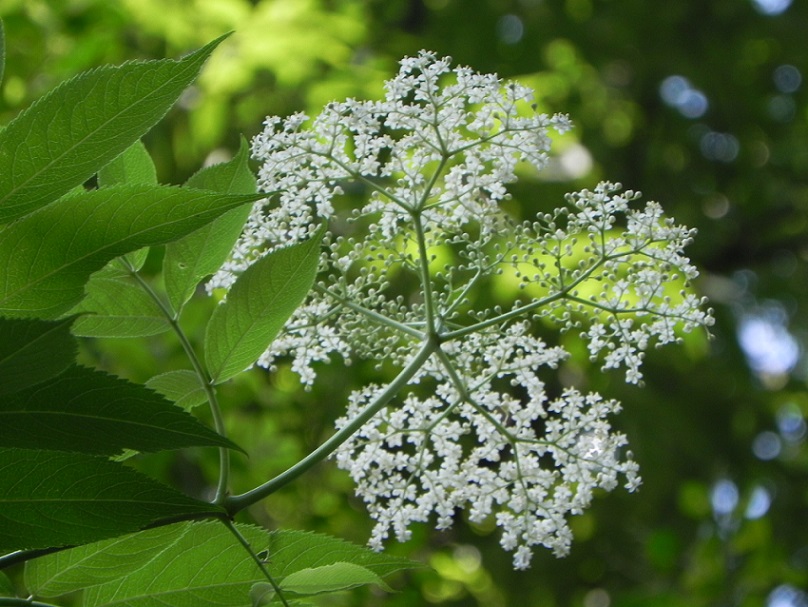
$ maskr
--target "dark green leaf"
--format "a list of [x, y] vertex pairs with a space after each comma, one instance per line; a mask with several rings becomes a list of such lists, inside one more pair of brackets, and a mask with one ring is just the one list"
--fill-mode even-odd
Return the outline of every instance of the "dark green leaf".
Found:
[[86, 180], [129, 147], [162, 118], [183, 91], [196, 77], [203, 63], [221, 41], [223, 36], [179, 61], [167, 60], [132, 62], [116, 67], [106, 66], [80, 75], [62, 84], [23, 112], [0, 133], [0, 223], [21, 217], [55, 200]]
[[0, 596], [5, 597], [12, 597], [16, 596], [14, 587], [8, 577], [4, 573], [0, 572]]
[[75, 321], [72, 330], [74, 335], [86, 337], [105, 337], [122, 338], [151, 336], [170, 330], [170, 323], [155, 301], [137, 284], [128, 278], [105, 278], [94, 275], [85, 287], [86, 297], [79, 305], [71, 310], [71, 314], [87, 313]]
[[0, 445], [33, 449], [50, 449], [94, 454], [113, 455], [126, 448], [148, 452], [196, 446], [220, 446], [238, 449], [233, 443], [200, 423], [194, 417], [147, 388], [97, 371], [75, 366], [58, 377], [0, 400]]
[[142, 141], [138, 140], [98, 172], [98, 181], [99, 187], [108, 187], [116, 185], [158, 185], [156, 169], [152, 160]]
[[208, 399], [204, 388], [195, 372], [188, 370], [177, 370], [167, 372], [151, 378], [146, 383], [147, 387], [161, 394], [169, 400], [173, 401], [176, 405], [186, 410], [205, 403]]
[[85, 284], [91, 274], [116, 257], [144, 246], [163, 244], [187, 234], [229, 210], [257, 199], [259, 195], [227, 195], [175, 187], [142, 186], [111, 187], [65, 198], [7, 226], [0, 241], [0, 314], [11, 316], [54, 318], [68, 310], [82, 298]]
[[52, 323], [32, 320], [12, 320], [0, 318], [0, 392], [2, 396], [39, 383], [59, 374], [73, 362], [76, 354], [77, 345], [70, 333], [70, 319]]
[[242, 371], [256, 361], [277, 335], [286, 321], [303, 300], [312, 286], [317, 271], [322, 233], [322, 228], [307, 241], [274, 251], [249, 267], [238, 279], [228, 293], [226, 301], [216, 308], [208, 324], [205, 337], [205, 357], [211, 376], [216, 383], [222, 382]]
[[[169, 299], [175, 310], [180, 310], [193, 293], [201, 279], [216, 272], [225, 261], [242, 230], [250, 212], [250, 208], [246, 206], [231, 211], [191, 234], [167, 245], [163, 265], [164, 279]], [[249, 151], [246, 141], [242, 139], [239, 153], [229, 162], [205, 168], [190, 178], [186, 185], [194, 188], [230, 194], [251, 194], [256, 192], [256, 181], [247, 164]]]
[[165, 518], [183, 516], [219, 515], [224, 511], [217, 506], [192, 499], [121, 464], [90, 455], [52, 451], [0, 448], [0, 550], [34, 549], [86, 543], [134, 531]]

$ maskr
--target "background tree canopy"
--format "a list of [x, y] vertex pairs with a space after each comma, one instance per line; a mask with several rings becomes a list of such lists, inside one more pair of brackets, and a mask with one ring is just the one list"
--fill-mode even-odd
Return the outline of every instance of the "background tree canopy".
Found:
[[[483, 72], [493, 71], [536, 88], [542, 110], [569, 113], [576, 129], [555, 141], [553, 163], [545, 175], [520, 182], [513, 203], [523, 217], [556, 206], [564, 192], [592, 186], [600, 179], [618, 181], [662, 203], [669, 215], [700, 232], [689, 253], [704, 273], [698, 286], [716, 309], [715, 339], [690, 335], [684, 346], [652, 353], [647, 361], [645, 387], [626, 386], [618, 373], [601, 373], [582, 352], [561, 369], [559, 381], [594, 389], [625, 404], [617, 423], [628, 435], [645, 482], [636, 496], [619, 491], [597, 500], [591, 510], [572, 521], [576, 537], [571, 555], [561, 560], [539, 551], [529, 572], [517, 574], [489, 528], [462, 524], [443, 534], [422, 526], [409, 544], [388, 549], [420, 559], [432, 567], [395, 581], [399, 595], [356, 594], [345, 598], [343, 605], [581, 605], [585, 607], [764, 605], [779, 607], [808, 606], [808, 464], [806, 432], [808, 366], [802, 354], [808, 330], [808, 165], [807, 4], [788, 0], [685, 0], [656, 4], [637, 0], [256, 0], [0, 0], [0, 15], [6, 24], [7, 68], [0, 99], [0, 112], [7, 119], [67, 76], [103, 63], [181, 55], [232, 29], [235, 33], [210, 60], [197, 84], [144, 141], [155, 159], [161, 183], [181, 183], [203, 163], [227, 159], [238, 150], [240, 135], [254, 136], [266, 114], [317, 113], [324, 102], [349, 96], [376, 97], [402, 57], [426, 48]], [[283, 364], [272, 376], [258, 370], [225, 387], [231, 438], [255, 455], [236, 470], [235, 486], [251, 487], [291, 464], [329, 435], [351, 388], [378, 377], [373, 365], [327, 366], [313, 391], [303, 392], [294, 374]], [[320, 530], [363, 543], [371, 525], [346, 476], [331, 464], [317, 467], [294, 485], [251, 510], [252, 519], [268, 526]], [[95, 365], [138, 382], [179, 363], [180, 348], [167, 337], [144, 341], [85, 341], [81, 357]], [[179, 461], [146, 456], [138, 465], [195, 495], [204, 493], [214, 477], [215, 455], [188, 453]], [[213, 303], [200, 300], [200, 319]]]

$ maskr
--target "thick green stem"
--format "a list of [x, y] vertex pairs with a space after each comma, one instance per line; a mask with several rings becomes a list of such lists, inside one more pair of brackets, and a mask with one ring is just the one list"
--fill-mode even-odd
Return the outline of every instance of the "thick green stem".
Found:
[[434, 352], [439, 348], [435, 340], [429, 340], [424, 342], [421, 348], [408, 364], [372, 403], [310, 454], [274, 478], [244, 494], [226, 497], [221, 504], [232, 515], [270, 495], [331, 455], [336, 449], [353, 435], [369, 420], [381, 410], [400, 392]]

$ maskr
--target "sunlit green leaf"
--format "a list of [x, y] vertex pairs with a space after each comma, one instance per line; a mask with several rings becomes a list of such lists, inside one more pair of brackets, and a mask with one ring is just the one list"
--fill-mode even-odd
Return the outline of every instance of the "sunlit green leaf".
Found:
[[218, 383], [226, 380], [253, 364], [266, 349], [279, 332], [283, 325], [303, 300], [313, 284], [319, 261], [322, 228], [307, 241], [274, 251], [253, 264], [242, 274], [231, 288], [225, 302], [216, 308], [208, 324], [205, 337], [205, 357], [211, 377]]
[[63, 83], [19, 115], [0, 134], [0, 223], [21, 217], [53, 201], [85, 181], [132, 144], [161, 119], [183, 91], [196, 77], [203, 63], [223, 38], [219, 38], [181, 60], [163, 60], [126, 63], [118, 67], [106, 66], [85, 73]]
[[149, 185], [158, 185], [156, 169], [150, 155], [141, 141], [137, 140], [129, 147], [98, 172], [98, 187], [108, 187], [116, 185], [134, 185], [138, 184]]
[[385, 553], [375, 552], [365, 547], [350, 543], [340, 539], [321, 534], [292, 530], [281, 530], [272, 533], [268, 551], [269, 569], [278, 582], [297, 571], [322, 567], [342, 562], [350, 563], [364, 567], [379, 576], [386, 576], [401, 570], [422, 566], [414, 561]]
[[[151, 551], [143, 551], [141, 560], [131, 568], [126, 576], [101, 585], [94, 585], [85, 592], [85, 607], [116, 606], [145, 607], [159, 604], [163, 607], [188, 607], [200, 605], [227, 607], [241, 607], [247, 605], [249, 589], [262, 575], [252, 558], [223, 524], [216, 522], [204, 522], [173, 526], [176, 534], [169, 542], [163, 538], [153, 544]], [[264, 550], [269, 542], [268, 534], [258, 528], [240, 525], [240, 531], [256, 551]], [[121, 551], [122, 547], [117, 545], [116, 550]]]
[[346, 590], [364, 585], [376, 585], [388, 591], [392, 590], [377, 574], [360, 565], [347, 562], [338, 562], [328, 565], [298, 570], [285, 577], [280, 585], [282, 590], [298, 594], [311, 595]]
[[73, 362], [77, 347], [76, 342], [70, 334], [70, 319], [54, 322], [47, 322], [32, 320], [13, 320], [0, 318], [0, 392], [0, 396], [6, 395], [26, 387], [35, 385], [59, 374]]
[[[251, 589], [267, 581], [258, 567], [225, 526], [215, 521], [171, 525], [43, 556], [26, 564], [25, 585], [38, 596], [51, 597], [86, 588], [85, 605], [99, 607], [110, 605], [144, 607], [154, 605], [184, 607], [203, 605], [242, 607], [249, 604]], [[267, 555], [267, 566], [282, 586], [286, 576], [300, 593], [316, 593], [328, 591], [323, 585], [345, 588], [370, 583], [386, 587], [379, 577], [418, 565], [409, 560], [382, 554], [324, 535], [290, 531], [267, 532], [251, 525], [237, 525], [239, 531], [249, 542], [254, 552]], [[317, 581], [319, 569], [321, 585]]]
[[[242, 230], [251, 209], [246, 206], [229, 212], [189, 235], [167, 245], [163, 265], [164, 279], [169, 299], [175, 310], [179, 310], [194, 292], [201, 279], [216, 272], [225, 261]], [[249, 151], [246, 141], [242, 139], [239, 153], [229, 162], [211, 166], [201, 170], [189, 179], [186, 185], [194, 188], [230, 194], [251, 194], [256, 192], [256, 181], [247, 164]]]
[[171, 517], [220, 514], [224, 511], [217, 506], [192, 499], [121, 464], [99, 457], [76, 453], [8, 448], [0, 448], [0, 550], [34, 549], [86, 543], [134, 531], [159, 520]]
[[220, 446], [237, 448], [233, 443], [202, 424], [189, 414], [151, 390], [101, 372], [75, 366], [55, 378], [0, 399], [0, 445], [13, 447], [49, 449], [96, 454], [113, 455], [126, 448], [146, 452], [175, 449], [194, 446]]
[[71, 309], [71, 314], [86, 313], [75, 321], [72, 330], [74, 335], [86, 337], [117, 337], [121, 338], [151, 336], [170, 330], [169, 320], [154, 300], [137, 284], [128, 278], [108, 279], [94, 275], [85, 287], [87, 295], [78, 307]]
[[186, 235], [225, 212], [256, 199], [258, 195], [226, 195], [184, 188], [142, 186], [111, 187], [65, 198], [7, 226], [0, 241], [0, 312], [8, 316], [52, 318], [68, 310], [82, 298], [85, 284], [90, 275], [112, 259], [145, 246], [161, 244]]
[[151, 378], [146, 382], [146, 386], [158, 392], [181, 408], [188, 410], [206, 402], [207, 396], [196, 373], [190, 370], [176, 370], [167, 372]]

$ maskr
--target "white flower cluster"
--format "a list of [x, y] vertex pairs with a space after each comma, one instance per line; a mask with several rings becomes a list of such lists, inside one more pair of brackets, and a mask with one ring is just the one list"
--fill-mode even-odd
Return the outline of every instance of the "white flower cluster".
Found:
[[[544, 545], [559, 555], [567, 554], [572, 536], [566, 519], [569, 514], [579, 514], [590, 504], [595, 489], [613, 490], [622, 474], [630, 491], [639, 485], [636, 462], [621, 459], [620, 448], [627, 444], [624, 435], [612, 432], [606, 417], [619, 411], [618, 403], [568, 389], [551, 402], [538, 373], [544, 366], [553, 368], [568, 355], [562, 348], [548, 346], [530, 334], [527, 322], [512, 323], [504, 332], [485, 331], [471, 335], [466, 341], [448, 343], [442, 352], [450, 364], [433, 355], [414, 380], [426, 395], [407, 394], [400, 406], [385, 409], [361, 428], [337, 454], [337, 463], [349, 471], [376, 522], [370, 543], [378, 549], [392, 531], [401, 542], [410, 538], [410, 523], [428, 521], [435, 512], [439, 530], [450, 526], [457, 508], [466, 510], [470, 521], [481, 523], [493, 515], [502, 529], [501, 546], [514, 552], [514, 566], [521, 569], [529, 566], [533, 546]], [[347, 423], [374, 400], [383, 387], [369, 386], [354, 393], [346, 416], [338, 421], [338, 427]], [[512, 390], [497, 389], [496, 384], [508, 385]]]
[[[595, 488], [613, 489], [621, 478], [630, 491], [639, 484], [636, 465], [622, 448], [626, 438], [612, 431], [607, 418], [620, 409], [617, 403], [570, 389], [550, 397], [538, 374], [559, 364], [568, 354], [539, 340], [532, 332], [550, 323], [582, 333], [592, 356], [606, 368], [625, 367], [628, 381], [638, 382], [644, 351], [713, 320], [688, 287], [696, 272], [683, 252], [693, 233], [665, 219], [655, 202], [638, 211], [628, 208], [637, 195], [608, 183], [569, 196], [564, 208], [520, 222], [502, 209], [520, 163], [539, 170], [546, 165], [550, 130], [568, 130], [568, 118], [536, 113], [530, 89], [464, 68], [451, 69], [449, 60], [424, 51], [416, 57], [404, 59], [383, 100], [331, 103], [311, 122], [305, 115], [268, 119], [253, 143], [253, 156], [262, 162], [258, 183], [272, 198], [256, 204], [233, 254], [208, 287], [228, 287], [256, 258], [310, 236], [324, 220], [329, 224], [318, 283], [258, 364], [272, 368], [279, 356], [291, 356], [293, 367], [308, 386], [316, 380], [316, 364], [341, 356], [386, 361], [403, 369], [393, 384], [402, 389], [393, 397], [388, 386], [367, 386], [354, 393], [340, 428], [357, 431], [337, 450], [337, 463], [350, 472], [377, 523], [371, 543], [378, 548], [391, 531], [400, 539], [408, 538], [410, 524], [437, 515], [439, 528], [449, 527], [457, 509], [466, 508], [472, 522], [494, 517], [502, 530], [502, 547], [514, 551], [515, 567], [528, 567], [532, 546], [544, 545], [563, 555], [572, 538], [565, 518], [588, 506]], [[524, 290], [506, 311], [489, 301], [493, 284], [501, 279], [520, 280]]]

